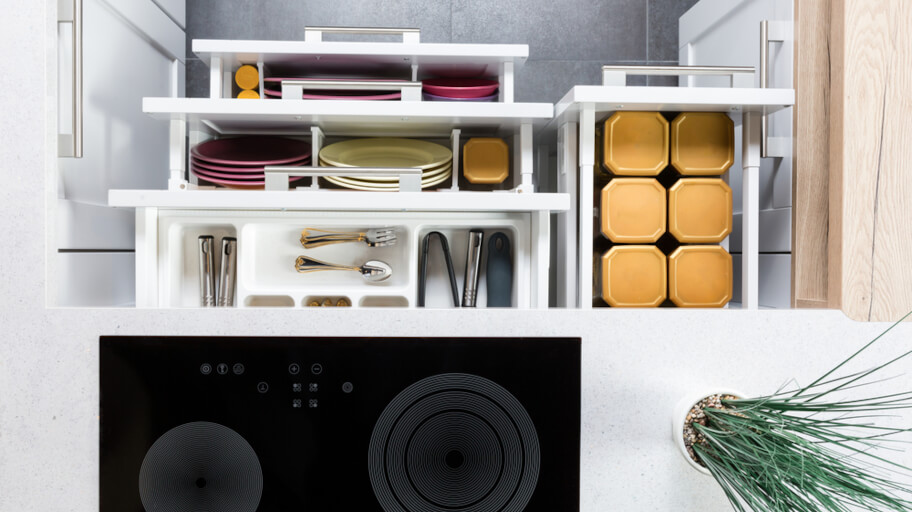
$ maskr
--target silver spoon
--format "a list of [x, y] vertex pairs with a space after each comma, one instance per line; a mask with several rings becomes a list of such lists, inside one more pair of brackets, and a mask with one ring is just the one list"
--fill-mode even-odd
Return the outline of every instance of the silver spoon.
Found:
[[295, 265], [295, 269], [300, 273], [307, 273], [319, 271], [333, 270], [348, 271], [358, 271], [367, 281], [378, 282], [388, 279], [392, 274], [392, 268], [387, 263], [377, 260], [366, 261], [362, 266], [339, 265], [325, 262], [303, 256], [299, 256], [296, 260]]

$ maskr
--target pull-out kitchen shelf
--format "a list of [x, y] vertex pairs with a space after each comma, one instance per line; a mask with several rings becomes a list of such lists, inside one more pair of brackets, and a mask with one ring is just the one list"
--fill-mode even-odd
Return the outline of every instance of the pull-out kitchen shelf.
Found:
[[[570, 208], [570, 194], [539, 192], [534, 166], [533, 129], [543, 127], [553, 117], [553, 104], [512, 102], [512, 73], [528, 54], [526, 45], [426, 45], [406, 39], [403, 43], [196, 41], [193, 49], [213, 67], [212, 81], [217, 83], [210, 98], [144, 98], [143, 109], [150, 116], [170, 123], [171, 137], [168, 190], [110, 190], [110, 205], [137, 208], [137, 305], [141, 307], [194, 307], [199, 305], [198, 236], [237, 237], [238, 243], [237, 307], [306, 306], [317, 297], [346, 297], [354, 307], [417, 307], [418, 243], [431, 230], [448, 235], [460, 284], [469, 228], [484, 229], [487, 237], [500, 230], [511, 240], [514, 274], [512, 307], [547, 307], [550, 258], [550, 213]], [[191, 147], [212, 137], [269, 134], [305, 139], [311, 143], [314, 162], [324, 144], [355, 137], [416, 137], [453, 148], [453, 178], [435, 191], [366, 192], [326, 189], [314, 177], [311, 186], [274, 190], [267, 179], [267, 190], [237, 190], [204, 186], [188, 170]], [[346, 62], [411, 73], [414, 80], [443, 69], [499, 77], [501, 101], [486, 103], [460, 102], [317, 100], [287, 99], [253, 100], [231, 98], [228, 80], [238, 65], [251, 63], [276, 69], [301, 68], [338, 71]], [[498, 188], [459, 185], [461, 147], [469, 137], [503, 137], [511, 151], [510, 178]], [[307, 251], [301, 248], [297, 238], [305, 227], [342, 230], [395, 227], [401, 240], [394, 248], [371, 248], [359, 243]], [[383, 259], [385, 253], [394, 269], [394, 278], [382, 284], [368, 284], [351, 271], [298, 275], [293, 268], [295, 256], [306, 255], [340, 264], [359, 264], [369, 259]], [[432, 259], [428, 274], [428, 307], [451, 307], [449, 287], [441, 268]]]
[[[198, 307], [200, 290], [198, 238], [203, 235], [213, 236], [217, 245], [221, 237], [235, 237], [237, 241], [237, 307], [305, 307], [319, 297], [345, 297], [355, 307], [416, 307], [418, 293], [419, 253], [422, 241], [429, 232], [438, 231], [448, 237], [458, 283], [462, 285], [469, 229], [482, 229], [486, 245], [492, 233], [503, 232], [511, 242], [513, 268], [512, 307], [524, 309], [548, 307], [549, 217], [546, 212], [420, 212], [359, 212], [196, 210], [137, 208], [137, 237], [144, 242], [137, 247], [137, 307]], [[342, 230], [378, 228], [394, 228], [399, 239], [394, 246], [371, 248], [360, 242], [305, 249], [298, 243], [303, 228]], [[306, 274], [298, 274], [293, 265], [299, 255], [343, 265], [359, 265], [368, 260], [382, 260], [393, 268], [392, 278], [379, 283], [370, 283], [352, 271], [324, 271]], [[426, 307], [452, 307], [450, 288], [436, 239], [432, 244], [428, 266]], [[487, 248], [483, 248], [477, 307], [486, 307], [486, 260]]]
[[[431, 44], [421, 43], [418, 29], [367, 29], [328, 27], [305, 27], [305, 40], [299, 41], [193, 40], [192, 51], [210, 67], [210, 98], [232, 98], [232, 74], [239, 66], [247, 64], [258, 67], [261, 79], [260, 91], [265, 70], [270, 70], [274, 76], [288, 76], [287, 71], [306, 69], [311, 73], [334, 74], [356, 73], [409, 78], [414, 81], [433, 76], [496, 77], [500, 85], [499, 101], [510, 103], [514, 101], [514, 72], [521, 67], [528, 57], [528, 46], [520, 44]], [[324, 35], [335, 33], [346, 37], [352, 34], [401, 37], [401, 41], [326, 41]]]
[[[763, 116], [794, 105], [794, 89], [751, 88], [753, 68], [682, 68], [677, 69], [628, 66], [605, 66], [603, 82], [612, 85], [574, 87], [556, 104], [555, 117], [546, 131], [556, 130], [558, 142], [558, 190], [572, 195], [573, 205], [578, 206], [579, 216], [568, 213], [558, 215], [557, 237], [565, 241], [557, 251], [558, 284], [556, 292], [558, 305], [588, 309], [592, 307], [593, 261], [593, 221], [598, 212], [594, 199], [596, 140], [596, 125], [617, 111], [702, 112], [726, 112], [742, 130], [740, 169], [743, 174], [742, 254], [741, 259], [741, 303], [744, 308], [758, 308], [759, 167]], [[627, 74], [726, 74], [732, 77], [732, 88], [688, 87], [644, 87], [623, 85]], [[765, 142], [771, 154], [781, 153], [781, 146], [791, 142], [768, 138]]]

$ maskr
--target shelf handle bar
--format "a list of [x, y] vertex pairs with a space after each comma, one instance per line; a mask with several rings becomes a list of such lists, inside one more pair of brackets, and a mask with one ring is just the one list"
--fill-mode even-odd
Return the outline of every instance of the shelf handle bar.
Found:
[[627, 75], [642, 76], [691, 76], [698, 75], [721, 76], [729, 76], [731, 80], [731, 87], [743, 88], [753, 86], [753, 75], [756, 69], [751, 66], [653, 66], [631, 65], [604, 65], [602, 69], [602, 80], [604, 86], [626, 86]]
[[343, 80], [282, 80], [282, 99], [301, 99], [304, 90], [330, 90], [381, 91], [401, 91], [403, 101], [421, 101], [422, 82], [404, 81], [363, 81], [353, 80], [349, 81]]
[[394, 167], [349, 167], [289, 166], [266, 166], [264, 170], [265, 176], [265, 190], [274, 191], [289, 191], [289, 177], [315, 177], [326, 176], [349, 177], [393, 177], [398, 178], [400, 192], [421, 192], [421, 179], [423, 172], [422, 168]]
[[[769, 46], [771, 42], [784, 43], [787, 37], [788, 27], [786, 22], [763, 20], [760, 24], [760, 88], [770, 88], [770, 57]], [[768, 131], [768, 115], [764, 114], [761, 119], [761, 150], [760, 154], [761, 158], [776, 157], [783, 157], [787, 155], [779, 149], [770, 152], [770, 139]]]
[[420, 29], [416, 28], [365, 27], [305, 27], [305, 42], [322, 42], [324, 33], [360, 34], [379, 35], [395, 35], [397, 34], [402, 36], [402, 43], [420, 43]]
[[71, 46], [73, 70], [71, 89], [72, 95], [72, 104], [71, 133], [67, 134], [58, 133], [58, 156], [69, 158], [83, 158], [83, 130], [84, 126], [83, 111], [83, 27], [82, 0], [58, 0], [58, 24], [72, 24], [72, 37]]

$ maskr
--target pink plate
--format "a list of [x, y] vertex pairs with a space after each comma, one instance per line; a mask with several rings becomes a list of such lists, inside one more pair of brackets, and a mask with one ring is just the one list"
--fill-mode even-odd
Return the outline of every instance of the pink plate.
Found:
[[[194, 173], [201, 179], [207, 182], [224, 185], [251, 186], [261, 186], [265, 184], [265, 180], [260, 177], [262, 179], [256, 180], [249, 180], [227, 179], [214, 177], [194, 169]], [[291, 177], [288, 182], [295, 182], [305, 178], [304, 177]]]
[[[319, 100], [392, 100], [401, 98], [401, 92], [389, 92], [382, 93], [367, 91], [312, 91], [304, 93], [302, 99]], [[280, 87], [282, 81], [289, 80], [327, 80], [352, 81], [394, 82], [403, 80], [395, 79], [357, 78], [341, 78], [329, 77], [325, 78], [313, 77], [292, 78], [284, 77], [272, 77], [263, 79], [265, 83], [277, 83]], [[264, 91], [266, 96], [282, 98], [281, 90], [268, 89]]]
[[[313, 91], [317, 94], [311, 93], [304, 93], [301, 99], [310, 100], [358, 100], [362, 101], [371, 100], [394, 100], [401, 99], [401, 93], [399, 92], [378, 94], [364, 91]], [[265, 96], [281, 98], [283, 94], [279, 91], [265, 89]]]
[[498, 81], [478, 78], [435, 78], [423, 80], [423, 90], [428, 93], [438, 96], [450, 98], [478, 98], [492, 95], [497, 89], [499, 85]]
[[[219, 171], [228, 173], [232, 173], [236, 175], [251, 174], [258, 174], [262, 176], [264, 173], [264, 166], [226, 166], [218, 165], [203, 161], [196, 158], [191, 158], [191, 165], [206, 171]], [[282, 165], [295, 166], [302, 166], [310, 163], [310, 158], [308, 157], [298, 161], [292, 162]]]
[[447, 101], [480, 102], [496, 102], [498, 97], [497, 93], [488, 96], [473, 98], [459, 98], [438, 96], [424, 92], [422, 97], [426, 101]]
[[252, 166], [281, 165], [299, 161], [309, 157], [311, 152], [311, 144], [307, 141], [271, 136], [242, 136], [244, 137], [215, 139], [204, 142], [193, 147], [191, 151], [192, 156], [198, 160], [215, 164], [219, 164], [251, 167]]

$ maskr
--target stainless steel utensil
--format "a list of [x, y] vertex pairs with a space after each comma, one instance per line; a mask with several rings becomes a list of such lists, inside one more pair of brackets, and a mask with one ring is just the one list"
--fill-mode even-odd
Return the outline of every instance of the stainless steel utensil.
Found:
[[234, 305], [236, 282], [236, 273], [237, 257], [236, 252], [237, 240], [233, 237], [226, 237], [222, 239], [220, 272], [217, 307], [231, 307]]
[[335, 270], [342, 271], [355, 271], [360, 273], [364, 279], [373, 282], [379, 282], [388, 279], [392, 274], [392, 269], [387, 263], [376, 260], [367, 261], [362, 266], [341, 265], [325, 262], [303, 256], [299, 256], [296, 260], [295, 267], [299, 273], [307, 273], [319, 271]]
[[371, 229], [362, 232], [330, 231], [323, 229], [305, 228], [301, 233], [301, 244], [306, 249], [312, 249], [315, 247], [321, 247], [325, 245], [346, 243], [349, 242], [364, 242], [370, 247], [388, 247], [396, 244], [396, 230], [391, 228]]
[[462, 307], [476, 307], [477, 288], [480, 270], [480, 265], [483, 235], [483, 231], [477, 230], [470, 230], [464, 279], [464, 283]]
[[215, 262], [214, 252], [213, 248], [214, 240], [213, 236], [207, 235], [199, 236], [198, 240], [199, 248], [200, 299], [200, 307], [215, 307], [216, 303], [216, 285]]

